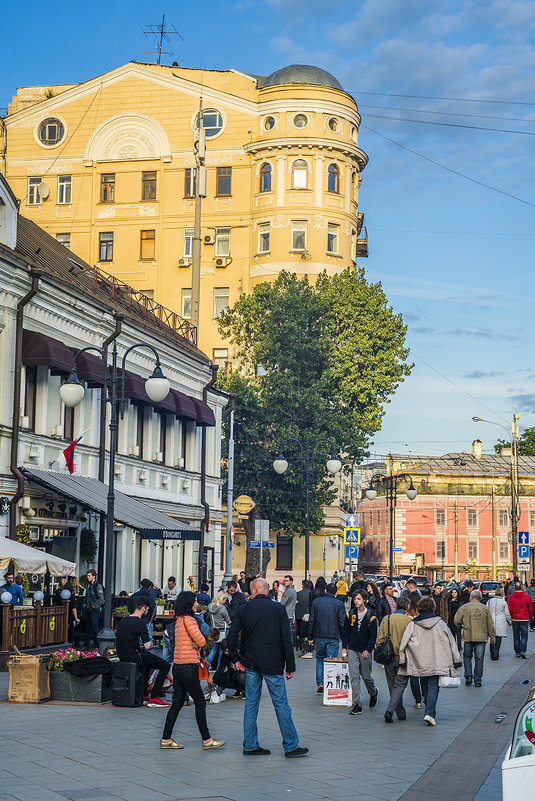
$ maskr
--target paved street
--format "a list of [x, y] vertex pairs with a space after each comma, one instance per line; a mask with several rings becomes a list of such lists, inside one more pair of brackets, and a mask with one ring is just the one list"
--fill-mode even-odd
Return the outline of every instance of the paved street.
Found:
[[[370, 800], [397, 801], [444, 754], [463, 733], [476, 717], [490, 735], [499, 724], [496, 742], [500, 744], [481, 776], [481, 784], [489, 773], [485, 795], [476, 795], [480, 784], [469, 797], [501, 799], [499, 771], [490, 772], [505, 744], [516, 715], [516, 707], [502, 724], [494, 723], [493, 698], [507, 681], [521, 700], [529, 688], [518, 685], [521, 678], [535, 679], [535, 657], [523, 663], [510, 656], [511, 638], [499, 663], [486, 662], [484, 687], [440, 691], [436, 730], [423, 725], [423, 711], [415, 711], [407, 695], [408, 720], [388, 726], [382, 721], [387, 694], [384, 672], [377, 665], [374, 669], [381, 696], [376, 709], [351, 718], [346, 709], [324, 708], [315, 692], [313, 660], [298, 660], [298, 673], [287, 685], [301, 744], [310, 747], [310, 757], [292, 761], [284, 759], [279, 733], [270, 703], [264, 698], [261, 711], [261, 744], [273, 750], [270, 757], [244, 758], [241, 754], [243, 701], [229, 701], [209, 708], [209, 725], [213, 735], [227, 740], [228, 745], [219, 751], [203, 753], [195, 726], [193, 707], [183, 709], [174, 736], [186, 746], [182, 752], [162, 751], [157, 747], [166, 710], [52, 703], [40, 705], [3, 705], [4, 728], [0, 768], [3, 801], [118, 801], [200, 801], [205, 798], [214, 801], [281, 801], [281, 796], [296, 801], [354, 796], [357, 791]], [[487, 759], [484, 737], [471, 764], [480, 768]], [[6, 698], [7, 674], [0, 674], [2, 698]], [[454, 777], [460, 763], [454, 756], [448, 773]]]

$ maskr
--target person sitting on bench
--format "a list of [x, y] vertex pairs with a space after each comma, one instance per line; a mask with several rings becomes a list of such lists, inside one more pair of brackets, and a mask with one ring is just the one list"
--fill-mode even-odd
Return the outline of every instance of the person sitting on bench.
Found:
[[[121, 662], [134, 662], [144, 669], [145, 675], [145, 683], [144, 700], [148, 707], [155, 707], [170, 706], [169, 702], [160, 699], [165, 679], [169, 671], [169, 663], [163, 659], [149, 652], [152, 644], [148, 633], [146, 624], [142, 618], [147, 615], [149, 608], [148, 600], [142, 597], [137, 598], [134, 611], [128, 616], [121, 619], [117, 627], [116, 644], [117, 654]], [[158, 671], [149, 697], [147, 690], [150, 674], [154, 668]]]

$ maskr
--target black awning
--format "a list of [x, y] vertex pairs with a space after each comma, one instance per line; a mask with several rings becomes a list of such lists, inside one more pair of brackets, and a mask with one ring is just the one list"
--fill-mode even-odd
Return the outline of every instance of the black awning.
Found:
[[25, 365], [32, 366], [48, 366], [53, 372], [70, 373], [73, 363], [73, 354], [71, 350], [61, 342], [41, 333], [24, 329], [23, 332], [22, 355], [22, 361]]
[[197, 413], [197, 426], [215, 426], [215, 417], [214, 413], [207, 403], [201, 400], [193, 399]]
[[[138, 531], [143, 539], [153, 539], [200, 540], [200, 531], [185, 523], [153, 508], [146, 503], [134, 499], [122, 493], [115, 491], [114, 518]], [[73, 475], [45, 470], [19, 467], [26, 479], [68, 498], [79, 502], [97, 512], [107, 512], [107, 504], [108, 486], [94, 478]]]
[[183, 393], [177, 390], [171, 390], [175, 404], [175, 412], [178, 417], [197, 421], [197, 411], [193, 399], [187, 396]]
[[[77, 375], [80, 380], [87, 382], [88, 387], [100, 387], [104, 386], [104, 378], [105, 372], [104, 364], [101, 358], [93, 353], [87, 351], [78, 355], [76, 359], [76, 363]], [[71, 348], [73, 355], [73, 363], [74, 361], [74, 356], [80, 349]]]

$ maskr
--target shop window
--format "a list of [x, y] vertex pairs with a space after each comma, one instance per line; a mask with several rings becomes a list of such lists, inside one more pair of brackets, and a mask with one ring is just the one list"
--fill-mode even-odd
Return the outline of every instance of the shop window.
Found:
[[100, 201], [106, 203], [114, 202], [115, 198], [115, 174], [102, 174], [100, 182]]
[[277, 536], [276, 549], [276, 570], [293, 570], [293, 537]]
[[143, 201], [156, 200], [156, 184], [157, 182], [156, 171], [147, 171], [142, 173], [142, 194], [141, 198]]
[[155, 229], [150, 230], [142, 230], [140, 233], [140, 260], [153, 260], [155, 257]]
[[272, 168], [270, 164], [266, 162], [267, 163], [262, 164], [260, 171], [260, 192], [270, 191], [272, 187]]
[[232, 167], [218, 167], [216, 174], [216, 197], [227, 197], [231, 195], [231, 181]]

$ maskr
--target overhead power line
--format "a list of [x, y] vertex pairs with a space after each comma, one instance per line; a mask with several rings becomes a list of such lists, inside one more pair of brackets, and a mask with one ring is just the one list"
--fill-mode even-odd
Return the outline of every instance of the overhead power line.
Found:
[[480, 181], [437, 161], [373, 129], [366, 125], [362, 124], [361, 127], [366, 129], [380, 137], [413, 154], [443, 169], [467, 180], [473, 183], [532, 207], [535, 207], [535, 203], [524, 199]]
[[514, 101], [510, 100], [506, 101], [490, 99], [474, 98], [443, 97], [437, 96], [425, 96], [405, 94], [365, 91], [358, 90], [356, 91], [350, 91], [349, 94], [356, 95], [369, 95], [389, 97], [397, 97], [413, 99], [436, 100], [444, 100], [460, 102], [488, 103], [493, 104], [529, 106], [535, 107], [535, 102]]
[[512, 134], [518, 134], [535, 136], [535, 132], [530, 132], [521, 130], [507, 129], [492, 128], [484, 126], [479, 126], [457, 123], [442, 122], [438, 121], [414, 119], [409, 118], [395, 117], [387, 115], [374, 114], [372, 113], [367, 115], [367, 117], [377, 118], [390, 120], [439, 126], [452, 127], [495, 132], [500, 132]]
[[359, 104], [359, 108], [382, 109], [392, 111], [400, 111], [412, 113], [421, 113], [445, 116], [458, 116], [474, 118], [489, 119], [507, 121], [514, 121], [532, 124], [535, 124], [535, 119], [517, 118], [506, 117], [497, 115], [493, 115], [475, 114], [467, 112], [461, 112], [443, 111], [428, 109], [417, 109], [401, 107], [395, 107], [379, 105], [375, 105]]

